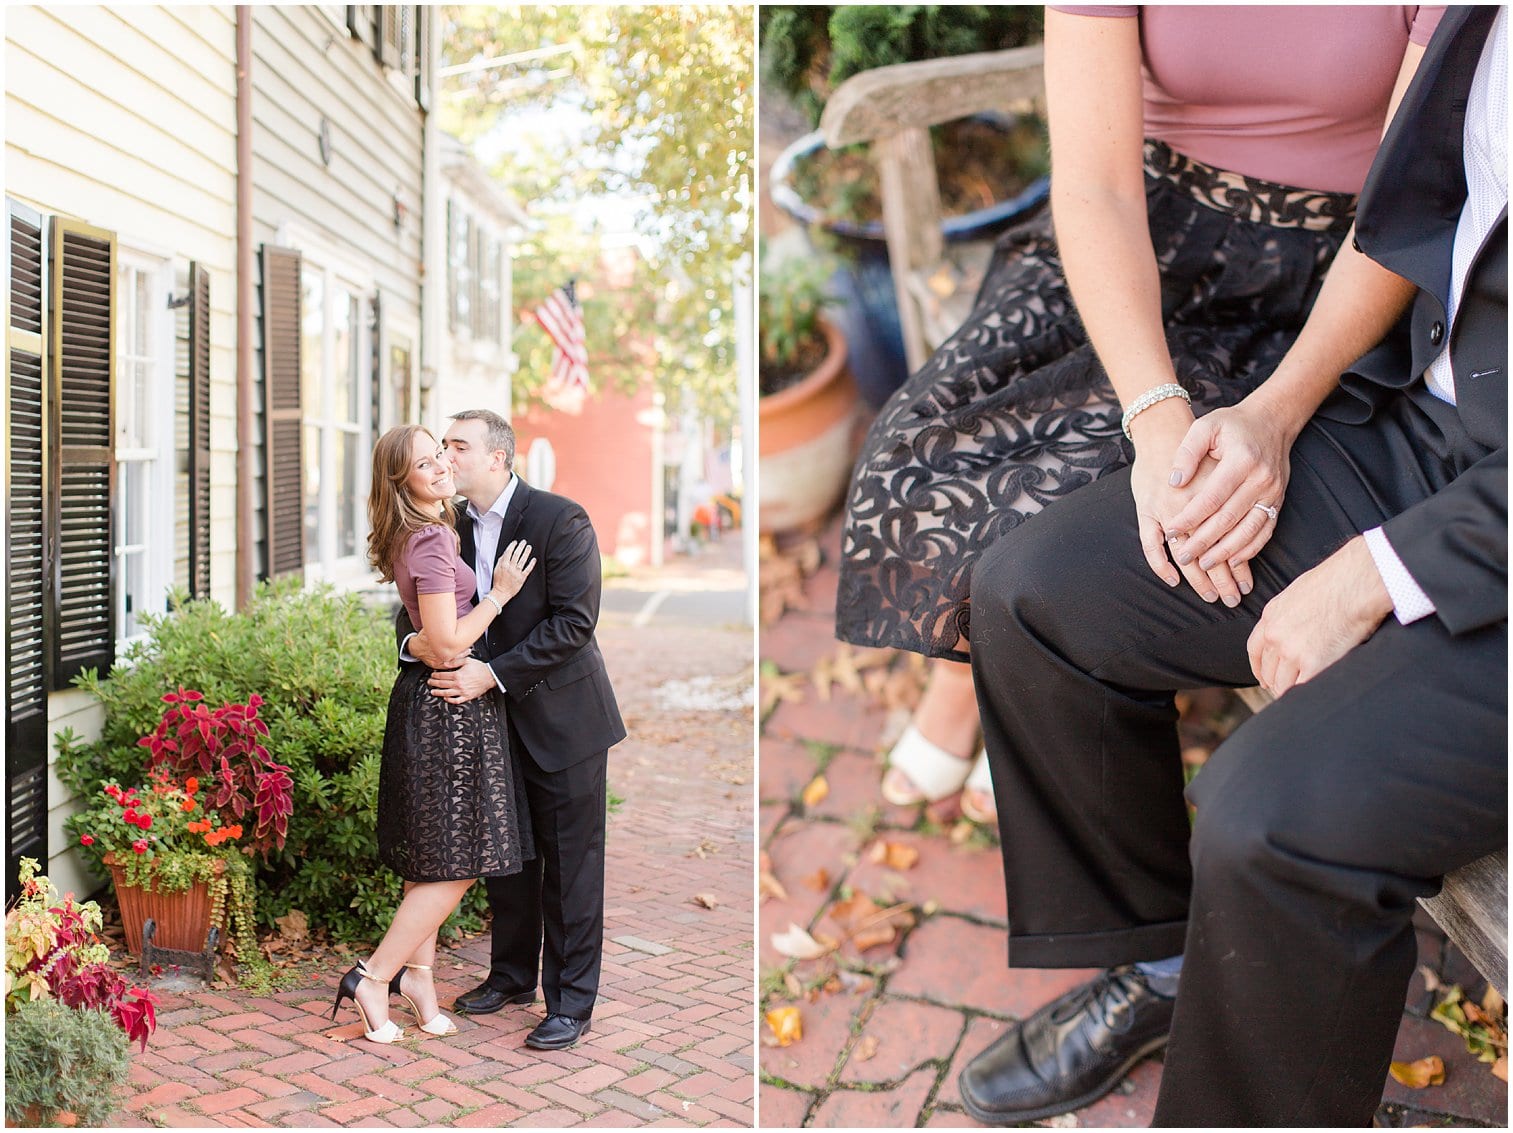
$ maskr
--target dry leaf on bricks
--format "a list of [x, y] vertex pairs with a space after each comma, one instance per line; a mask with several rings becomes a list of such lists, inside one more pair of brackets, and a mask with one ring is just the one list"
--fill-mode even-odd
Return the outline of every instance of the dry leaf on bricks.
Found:
[[787, 957], [801, 960], [814, 959], [827, 954], [834, 949], [834, 943], [823, 943], [812, 936], [797, 924], [791, 923], [786, 933], [773, 933], [770, 938], [774, 950]]
[[868, 857], [873, 864], [885, 865], [891, 869], [902, 871], [910, 870], [918, 861], [920, 854], [917, 849], [906, 844], [882, 839], [877, 839], [869, 850]]
[[1438, 1056], [1430, 1056], [1411, 1062], [1391, 1062], [1389, 1068], [1390, 1075], [1401, 1084], [1413, 1089], [1423, 1089], [1444, 1084], [1445, 1078], [1445, 1069], [1442, 1059]]
[[764, 1044], [785, 1047], [802, 1040], [802, 1022], [799, 1008], [792, 1006], [786, 1006], [773, 1009], [765, 1014], [765, 1020], [772, 1033], [770, 1037], [764, 1039]]
[[714, 894], [707, 893], [699, 893], [692, 896], [690, 900], [693, 904], [709, 910], [715, 909], [720, 903]]
[[872, 1034], [862, 1037], [856, 1048], [854, 1055], [855, 1060], [863, 1062], [870, 1061], [876, 1054], [879, 1044], [878, 1038]]
[[770, 856], [766, 851], [762, 851], [759, 860], [759, 889], [760, 899], [764, 901], [770, 897], [782, 900], [788, 899], [788, 894], [785, 888], [773, 873]]
[[819, 870], [803, 879], [803, 884], [817, 892], [824, 892], [830, 887], [831, 877], [827, 869], [821, 868]]
[[805, 808], [815, 807], [829, 795], [829, 784], [823, 775], [816, 775], [804, 789], [801, 797]]

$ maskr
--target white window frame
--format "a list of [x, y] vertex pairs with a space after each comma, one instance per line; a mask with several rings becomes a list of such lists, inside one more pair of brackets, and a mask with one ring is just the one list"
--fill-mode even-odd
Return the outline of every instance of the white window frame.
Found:
[[[113, 549], [117, 579], [114, 616], [117, 661], [123, 661], [128, 644], [147, 639], [147, 631], [126, 634], [126, 557], [140, 555], [143, 567], [143, 609], [133, 613], [161, 612], [174, 579], [174, 540], [161, 534], [174, 531], [175, 405], [176, 326], [169, 300], [173, 294], [174, 276], [172, 257], [144, 242], [132, 242], [118, 236], [116, 311], [117, 329], [113, 376], [117, 400], [117, 427], [112, 447], [116, 468], [115, 508], [117, 537]], [[143, 418], [150, 432], [146, 445], [129, 448], [122, 445], [121, 430], [129, 412], [122, 382], [130, 331], [134, 324], [130, 305], [134, 300], [134, 290], [125, 285], [130, 273], [141, 273], [149, 279], [148, 314], [153, 341]], [[143, 527], [151, 536], [142, 544], [123, 544], [127, 532], [124, 463], [142, 463], [148, 466], [144, 489]]]
[[[326, 581], [340, 588], [367, 585], [374, 575], [366, 560], [367, 521], [365, 504], [371, 479], [371, 460], [365, 458], [376, 439], [372, 436], [371, 407], [373, 372], [369, 304], [374, 291], [373, 275], [297, 225], [288, 222], [279, 228], [278, 243], [301, 252], [301, 272], [323, 273], [322, 398], [325, 416], [317, 420], [301, 409], [301, 445], [308, 425], [320, 427], [324, 441], [342, 431], [356, 436], [358, 452], [354, 515], [356, 542], [355, 554], [338, 556], [336, 548], [335, 497], [336, 445], [322, 442], [317, 511], [320, 517], [317, 554], [304, 560], [304, 576], [307, 583]], [[354, 430], [334, 415], [335, 341], [331, 302], [337, 287], [358, 299], [353, 333], [358, 357], [357, 422]]]

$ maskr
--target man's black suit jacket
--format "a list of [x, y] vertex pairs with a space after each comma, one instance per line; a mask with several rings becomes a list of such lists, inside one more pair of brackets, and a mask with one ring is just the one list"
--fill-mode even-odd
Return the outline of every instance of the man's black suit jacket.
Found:
[[1444, 412], [1421, 378], [1449, 335], [1457, 410], [1470, 439], [1486, 452], [1445, 488], [1386, 522], [1384, 532], [1409, 572], [1435, 604], [1438, 617], [1452, 634], [1463, 633], [1507, 619], [1507, 216], [1506, 207], [1472, 262], [1452, 327], [1446, 327], [1454, 232], [1467, 196], [1462, 145], [1469, 89], [1497, 7], [1452, 7], [1446, 13], [1387, 132], [1362, 192], [1357, 215], [1357, 246], [1365, 254], [1421, 288], [1412, 309], [1396, 330], [1341, 378], [1342, 389], [1320, 410], [1323, 417], [1361, 423], [1386, 410], [1394, 397], [1406, 396], [1436, 412]]
[[[474, 647], [475, 655], [486, 659], [505, 687], [510, 717], [530, 755], [545, 771], [558, 772], [619, 742], [627, 736], [594, 633], [599, 613], [602, 569], [595, 533], [583, 508], [567, 498], [535, 489], [521, 479], [506, 512], [494, 558], [515, 538], [530, 543], [538, 565]], [[475, 563], [474, 526], [463, 506], [455, 511], [463, 561]], [[402, 609], [397, 624], [400, 642], [414, 630]]]

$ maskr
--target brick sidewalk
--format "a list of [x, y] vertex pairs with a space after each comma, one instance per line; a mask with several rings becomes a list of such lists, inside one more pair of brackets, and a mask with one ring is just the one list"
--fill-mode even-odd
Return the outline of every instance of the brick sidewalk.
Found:
[[[590, 1036], [569, 1052], [535, 1052], [521, 1047], [524, 1036], [545, 1015], [542, 1003], [481, 1018], [458, 1017], [459, 1034], [385, 1047], [328, 1037], [337, 970], [309, 989], [253, 998], [232, 990], [168, 995], [146, 1054], [133, 1050], [128, 1099], [112, 1125], [362, 1127], [750, 1126], [753, 1122], [751, 717], [749, 709], [717, 711], [670, 708], [655, 695], [664, 682], [700, 675], [750, 681], [750, 633], [739, 629], [637, 628], [608, 618], [598, 633], [631, 736], [610, 753], [609, 783], [625, 803], [609, 818], [604, 969]], [[438, 957], [436, 975], [443, 1004], [476, 984], [488, 965], [486, 934]], [[349, 1036], [359, 1030], [348, 1007], [334, 1025]], [[694, 894], [711, 895], [713, 910], [693, 904]]]
[[[979, 836], [957, 847], [944, 832], [951, 815], [889, 806], [877, 794], [880, 738], [888, 722], [882, 709], [835, 686], [827, 703], [809, 686], [801, 702], [782, 701], [763, 723], [760, 741], [760, 841], [788, 898], [765, 899], [759, 915], [763, 1008], [797, 1003], [802, 1013], [803, 1038], [787, 1048], [762, 1046], [761, 1120], [764, 1127], [975, 1126], [960, 1104], [956, 1081], [961, 1067], [1002, 1033], [1007, 1026], [1092, 973], [1005, 968], [1006, 912], [998, 850]], [[1448, 1068], [1444, 1086], [1413, 1092], [1389, 1080], [1379, 1118], [1384, 1125], [1507, 1125], [1507, 1087], [1467, 1054], [1462, 1041], [1426, 1016], [1436, 999], [1416, 975], [1406, 1002], [1395, 1058], [1409, 1060], [1438, 1053]], [[895, 942], [852, 955], [839, 974], [828, 960], [787, 961], [772, 947], [771, 936], [792, 924], [838, 937], [826, 913], [854, 892], [884, 903], [913, 902], [918, 922]], [[805, 586], [810, 610], [790, 611], [761, 634], [761, 656], [784, 673], [806, 670], [836, 649], [831, 630], [840, 528], [833, 521], [822, 538], [824, 564]], [[1128, 1127], [1149, 1125], [1161, 1074], [1159, 1057], [1141, 1064], [1119, 1090], [1073, 1116], [1080, 1126]], [[1422, 912], [1419, 919], [1420, 958], [1445, 984], [1458, 983], [1478, 999], [1485, 985]], [[919, 861], [904, 872], [873, 864], [868, 851], [880, 838], [916, 849]], [[829, 794], [811, 809], [799, 799], [804, 786], [823, 770]], [[804, 995], [781, 985], [784, 971], [796, 976]], [[1039, 1125], [1065, 1125], [1065, 1117]]]

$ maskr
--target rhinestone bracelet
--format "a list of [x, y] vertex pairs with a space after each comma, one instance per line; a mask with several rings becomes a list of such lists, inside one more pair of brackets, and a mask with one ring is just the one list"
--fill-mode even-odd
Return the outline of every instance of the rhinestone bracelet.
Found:
[[1133, 443], [1130, 427], [1131, 422], [1137, 415], [1161, 401], [1169, 398], [1180, 397], [1190, 405], [1191, 397], [1180, 384], [1169, 383], [1154, 387], [1139, 395], [1123, 414], [1121, 426], [1125, 436]]

